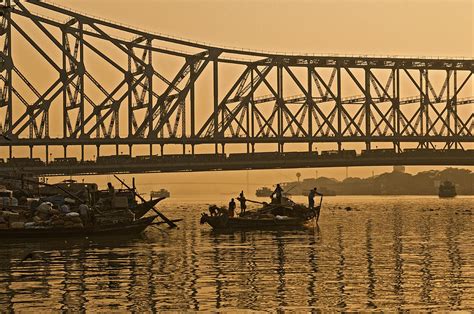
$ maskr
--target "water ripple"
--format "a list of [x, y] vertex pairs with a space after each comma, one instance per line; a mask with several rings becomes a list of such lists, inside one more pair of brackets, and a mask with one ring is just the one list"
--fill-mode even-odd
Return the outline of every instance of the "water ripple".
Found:
[[[319, 226], [311, 226], [306, 229], [292, 232], [268, 232], [259, 231], [218, 234], [198, 224], [199, 212], [193, 208], [205, 208], [206, 204], [190, 204], [179, 206], [169, 203], [165, 209], [172, 216], [185, 218], [179, 230], [167, 231], [151, 228], [143, 238], [124, 240], [113, 239], [65, 241], [25, 244], [20, 242], [0, 244], [0, 304], [3, 311], [127, 311], [152, 312], [160, 310], [264, 310], [275, 309], [295, 311], [322, 310], [352, 311], [389, 310], [469, 310], [474, 308], [474, 245], [472, 241], [472, 222], [473, 198], [459, 198], [447, 202], [432, 198], [408, 198], [401, 201], [396, 198], [337, 198], [330, 199], [324, 208]], [[23, 257], [30, 252], [34, 253], [34, 259], [22, 261]], [[340, 210], [349, 205], [354, 211]]]

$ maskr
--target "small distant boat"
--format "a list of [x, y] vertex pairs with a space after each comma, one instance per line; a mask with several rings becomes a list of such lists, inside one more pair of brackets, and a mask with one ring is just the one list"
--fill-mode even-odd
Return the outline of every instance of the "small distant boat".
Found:
[[162, 188], [158, 191], [152, 191], [150, 192], [150, 196], [152, 199], [163, 198], [169, 198], [170, 196], [170, 192], [167, 190]]
[[452, 182], [448, 181], [445, 181], [441, 183], [439, 187], [439, 194], [438, 194], [440, 198], [451, 198], [456, 196], [457, 195], [455, 186]]
[[[259, 197], [271, 197], [271, 196], [273, 192], [274, 191], [267, 187], [263, 187], [261, 188], [256, 190], [256, 196]], [[283, 196], [287, 197], [287, 196], [291, 195], [283, 190]]]
[[256, 190], [256, 196], [259, 197], [270, 197], [273, 191], [269, 188], [267, 187], [263, 187]]
[[[317, 188], [317, 191], [325, 196], [336, 196], [336, 192], [333, 190], [328, 189], [324, 187], [319, 187], [321, 188]], [[303, 190], [302, 196], [308, 196], [310, 190]]]

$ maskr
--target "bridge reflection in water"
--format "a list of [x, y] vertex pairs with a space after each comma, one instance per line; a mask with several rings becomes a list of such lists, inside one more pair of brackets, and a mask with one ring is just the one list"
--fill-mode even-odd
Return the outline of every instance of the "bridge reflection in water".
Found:
[[[190, 310], [243, 309], [265, 310], [278, 308], [292, 310], [328, 309], [347, 310], [380, 309], [410, 309], [443, 310], [470, 309], [474, 303], [474, 267], [469, 263], [474, 253], [474, 246], [470, 240], [472, 226], [472, 198], [445, 200], [412, 197], [398, 198], [359, 198], [333, 198], [325, 205], [319, 227], [309, 226], [308, 230], [289, 232], [240, 232], [229, 234], [216, 234], [198, 224], [199, 213], [195, 209], [206, 205], [188, 203], [177, 209], [177, 204], [168, 204], [173, 215], [185, 217], [180, 229], [168, 232], [152, 229], [147, 232], [145, 239], [115, 239], [48, 242], [27, 245], [1, 242], [0, 305], [4, 310], [17, 311], [27, 310], [152, 311], [172, 309]], [[344, 204], [350, 204], [354, 210], [350, 212], [339, 209]], [[22, 261], [23, 256], [32, 251], [35, 258]]]

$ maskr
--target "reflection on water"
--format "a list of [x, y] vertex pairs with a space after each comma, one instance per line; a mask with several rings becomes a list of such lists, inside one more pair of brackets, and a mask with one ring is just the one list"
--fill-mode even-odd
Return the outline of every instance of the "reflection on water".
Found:
[[[163, 210], [172, 216], [185, 218], [179, 230], [167, 230], [152, 228], [142, 237], [132, 239], [72, 240], [41, 243], [3, 242], [0, 246], [0, 305], [4, 312], [29, 310], [66, 311], [154, 311], [172, 309], [202, 310], [227, 309], [248, 309], [259, 310], [276, 309], [299, 310], [323, 309], [346, 310], [422, 309], [455, 310], [474, 308], [474, 248], [472, 241], [474, 198], [447, 200], [432, 198], [336, 198], [331, 199], [325, 204], [319, 225], [296, 231], [258, 231], [223, 234], [214, 233], [206, 226], [199, 225], [199, 208], [206, 208], [207, 204], [177, 203], [168, 202]], [[349, 211], [341, 210], [349, 205], [355, 210]]]

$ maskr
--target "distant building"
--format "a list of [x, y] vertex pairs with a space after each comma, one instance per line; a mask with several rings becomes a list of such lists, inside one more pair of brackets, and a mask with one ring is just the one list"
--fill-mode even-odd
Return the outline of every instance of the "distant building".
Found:
[[405, 166], [401, 165], [396, 165], [398, 166], [393, 166], [393, 172], [401, 173], [405, 173]]

